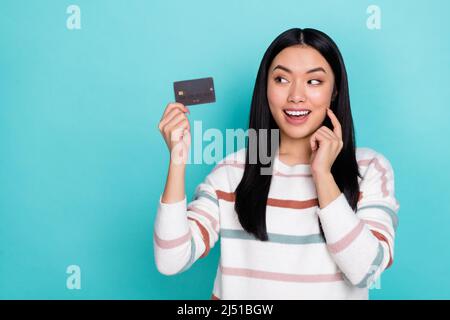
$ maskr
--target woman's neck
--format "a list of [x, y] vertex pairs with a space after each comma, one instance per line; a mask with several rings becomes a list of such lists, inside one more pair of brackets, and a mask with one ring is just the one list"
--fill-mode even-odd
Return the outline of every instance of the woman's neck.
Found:
[[290, 165], [301, 164], [310, 164], [311, 149], [310, 144], [310, 136], [300, 139], [294, 139], [281, 134], [279, 153], [280, 160], [285, 163]]

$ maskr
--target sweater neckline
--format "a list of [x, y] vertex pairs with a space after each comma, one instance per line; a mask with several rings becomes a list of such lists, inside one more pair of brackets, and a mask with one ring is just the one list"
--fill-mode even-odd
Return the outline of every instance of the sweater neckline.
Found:
[[277, 149], [274, 162], [274, 169], [275, 169], [283, 173], [302, 173], [311, 174], [311, 168], [310, 164], [300, 164], [290, 165], [285, 163], [280, 160], [279, 155], [279, 150]]

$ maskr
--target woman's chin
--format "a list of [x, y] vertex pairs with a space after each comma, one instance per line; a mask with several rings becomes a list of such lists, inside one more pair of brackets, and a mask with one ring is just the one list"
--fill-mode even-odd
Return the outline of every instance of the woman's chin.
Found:
[[303, 139], [310, 136], [310, 132], [304, 128], [285, 128], [283, 129], [282, 130], [284, 135], [289, 138], [292, 139]]

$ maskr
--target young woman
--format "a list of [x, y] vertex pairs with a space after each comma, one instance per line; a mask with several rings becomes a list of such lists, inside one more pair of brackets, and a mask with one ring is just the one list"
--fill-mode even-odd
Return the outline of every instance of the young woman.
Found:
[[[190, 129], [185, 106], [173, 102], [168, 105], [159, 124], [159, 128], [172, 155], [165, 189], [160, 199], [154, 227], [154, 249], [157, 268], [162, 274], [171, 275], [185, 271], [199, 258], [205, 257], [220, 237], [221, 255], [212, 293], [212, 299], [368, 299], [368, 289], [386, 268], [393, 264], [394, 240], [399, 204], [394, 195], [394, 173], [389, 161], [380, 153], [368, 148], [356, 148], [345, 65], [338, 48], [330, 37], [316, 29], [296, 29], [286, 30], [274, 40], [265, 53], [258, 72], [250, 111], [249, 128], [256, 131], [256, 149], [264, 146], [273, 161], [270, 165], [256, 157], [256, 163], [251, 161], [254, 148], [247, 147], [225, 157], [197, 187], [192, 201], [187, 205], [184, 186], [185, 165], [183, 161], [174, 161], [176, 155], [183, 157], [190, 145]], [[279, 130], [278, 143], [274, 150], [270, 134], [262, 136], [259, 129]], [[262, 174], [262, 169], [269, 169], [269, 174]], [[174, 138], [176, 130], [182, 134]], [[181, 150], [173, 152], [181, 144]]]

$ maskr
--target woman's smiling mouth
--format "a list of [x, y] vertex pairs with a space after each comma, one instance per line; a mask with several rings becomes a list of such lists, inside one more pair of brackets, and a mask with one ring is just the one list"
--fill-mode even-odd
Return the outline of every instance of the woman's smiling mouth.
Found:
[[302, 109], [291, 108], [287, 108], [282, 110], [288, 123], [295, 125], [298, 125], [303, 123], [306, 122], [309, 117], [309, 115], [311, 112], [311, 110], [302, 108]]

